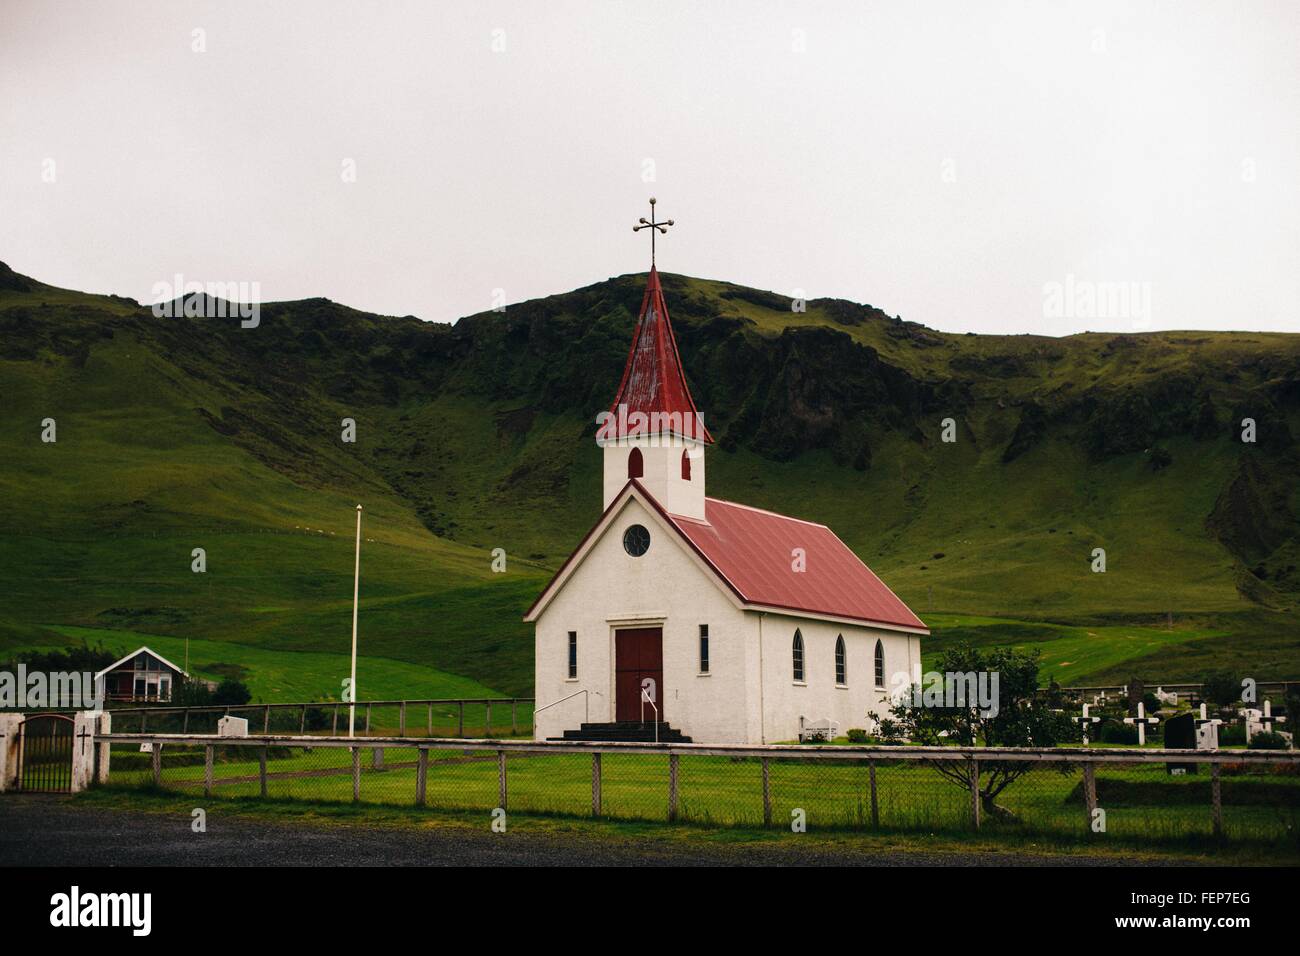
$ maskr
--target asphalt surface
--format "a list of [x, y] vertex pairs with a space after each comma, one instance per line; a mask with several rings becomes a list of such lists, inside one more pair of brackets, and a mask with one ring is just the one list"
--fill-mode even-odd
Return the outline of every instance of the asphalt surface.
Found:
[[0, 866], [398, 866], [863, 866], [1153, 866], [1153, 859], [1037, 854], [1022, 852], [934, 852], [919, 850], [873, 852], [815, 844], [807, 846], [731, 845], [724, 847], [695, 847], [676, 842], [513, 832], [470, 831], [464, 828], [424, 829], [271, 822], [225, 815], [209, 807], [206, 834], [193, 833], [190, 815], [111, 810], [79, 806], [68, 797], [7, 794], [0, 797]]

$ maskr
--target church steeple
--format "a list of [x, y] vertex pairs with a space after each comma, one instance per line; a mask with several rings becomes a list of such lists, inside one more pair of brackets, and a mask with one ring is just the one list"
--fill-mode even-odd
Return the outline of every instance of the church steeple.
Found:
[[597, 440], [605, 449], [604, 503], [607, 507], [629, 478], [637, 478], [671, 513], [704, 519], [704, 446], [714, 443], [693, 400], [685, 376], [653, 256], [653, 240], [656, 232], [665, 234], [674, 221], [656, 222], [652, 197], [650, 221], [643, 218], [633, 231], [649, 228], [652, 236], [652, 264], [622, 379], [611, 408], [598, 430]]
[[670, 433], [708, 443], [713, 441], [694, 402], [687, 383], [656, 267], [652, 266], [621, 382], [611, 408], [615, 429], [604, 436], [621, 438], [641, 435]]

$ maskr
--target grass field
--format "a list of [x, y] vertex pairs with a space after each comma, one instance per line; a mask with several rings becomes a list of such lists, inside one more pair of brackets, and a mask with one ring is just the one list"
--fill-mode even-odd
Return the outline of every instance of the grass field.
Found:
[[[230, 675], [240, 676], [247, 682], [255, 702], [284, 702], [340, 700], [342, 680], [349, 675], [350, 658], [347, 652], [335, 654], [272, 650], [239, 643], [191, 639], [188, 650], [191, 673], [214, 681]], [[502, 697], [501, 693], [472, 680], [413, 663], [359, 655], [357, 673], [358, 698], [365, 700]], [[178, 666], [183, 666], [187, 645], [183, 639], [135, 632], [50, 625], [49, 630], [73, 641], [102, 646], [119, 656], [146, 644]], [[350, 634], [340, 634], [342, 647], [347, 648]]]
[[[870, 771], [864, 762], [775, 760], [770, 764], [773, 822], [788, 828], [796, 810], [804, 813], [809, 831], [878, 830], [905, 833], [954, 833], [971, 829], [969, 793], [913, 761], [876, 761], [879, 827], [872, 826]], [[1154, 845], [1197, 845], [1213, 838], [1208, 771], [1174, 778], [1158, 765], [1100, 767], [1097, 773], [1098, 804], [1106, 811], [1105, 832], [1095, 839]], [[1261, 769], [1223, 775], [1224, 827], [1228, 841], [1271, 845], [1294, 856], [1300, 849], [1300, 777]], [[747, 758], [685, 756], [679, 766], [679, 820], [709, 826], [762, 827], [761, 762]], [[985, 831], [1088, 841], [1079, 770], [1041, 766], [1014, 782], [997, 800], [1013, 817], [984, 816]], [[591, 816], [592, 760], [587, 754], [507, 755], [508, 811], [582, 818]], [[309, 751], [276, 749], [268, 761], [268, 797], [316, 803], [352, 802], [351, 753], [344, 749], [321, 748]], [[654, 754], [605, 755], [602, 759], [602, 816], [620, 820], [666, 821], [668, 757]], [[496, 754], [492, 751], [433, 750], [427, 777], [427, 804], [435, 809], [489, 811], [500, 805]], [[410, 806], [415, 799], [416, 749], [388, 749], [382, 770], [373, 768], [369, 749], [361, 748], [360, 801], [367, 806]], [[259, 798], [259, 763], [241, 748], [218, 748], [214, 795], [222, 800]], [[163, 788], [175, 791], [201, 792], [204, 771], [199, 753], [164, 752]], [[114, 786], [150, 786], [150, 772], [142, 755], [118, 749], [124, 757], [110, 779]]]

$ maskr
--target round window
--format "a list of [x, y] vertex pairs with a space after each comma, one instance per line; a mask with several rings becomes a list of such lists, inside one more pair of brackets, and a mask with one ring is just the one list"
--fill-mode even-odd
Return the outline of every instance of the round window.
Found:
[[623, 537], [623, 545], [627, 553], [634, 557], [639, 557], [645, 554], [650, 544], [650, 534], [646, 528], [638, 524], [627, 528]]

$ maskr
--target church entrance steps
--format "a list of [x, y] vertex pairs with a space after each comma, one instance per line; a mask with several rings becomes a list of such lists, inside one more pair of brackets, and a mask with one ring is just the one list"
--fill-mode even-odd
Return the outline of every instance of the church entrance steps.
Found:
[[691, 738], [684, 735], [665, 721], [618, 721], [606, 723], [583, 723], [578, 730], [566, 730], [562, 737], [553, 737], [549, 740], [610, 742], [647, 742], [674, 743], [692, 743]]

